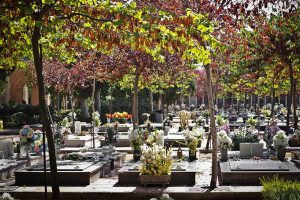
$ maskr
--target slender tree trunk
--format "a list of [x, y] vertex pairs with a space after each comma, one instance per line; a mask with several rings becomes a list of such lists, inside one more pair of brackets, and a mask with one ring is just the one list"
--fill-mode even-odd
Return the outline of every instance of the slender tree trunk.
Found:
[[153, 93], [150, 89], [149, 92], [149, 99], [150, 107], [150, 111], [153, 112], [154, 108], [153, 95]]
[[135, 74], [134, 85], [133, 100], [132, 107], [133, 123], [134, 128], [137, 128], [138, 126], [138, 88], [139, 76], [140, 76], [139, 72], [138, 65], [136, 65]]
[[98, 88], [95, 92], [95, 110], [98, 111], [99, 114], [101, 114], [101, 90], [99, 89]]
[[274, 114], [275, 100], [275, 90], [276, 89], [272, 88], [272, 103], [271, 114], [271, 118]]
[[75, 116], [74, 109], [73, 100], [73, 96], [71, 93], [70, 97], [71, 107], [72, 114], [72, 118], [71, 121], [72, 119], [71, 124], [72, 124], [71, 131], [73, 134], [75, 131], [75, 118], [74, 120]]
[[244, 98], [244, 109], [248, 108], [247, 107], [247, 93], [245, 91]]
[[82, 97], [79, 98], [80, 102], [81, 113], [84, 119], [86, 119], [90, 118], [89, 111], [88, 112], [87, 98], [80, 98]]
[[297, 110], [297, 106], [296, 93], [297, 79], [294, 79], [293, 84], [293, 91], [292, 95], [294, 96], [292, 96], [293, 100], [293, 111], [294, 125], [293, 124], [294, 129], [298, 129], [298, 117], [296, 112]]
[[158, 110], [161, 110], [163, 106], [162, 107], [163, 101], [163, 97], [161, 93], [159, 93], [158, 106]]
[[290, 91], [288, 97], [288, 103], [287, 101], [288, 105], [287, 110], [288, 110], [287, 114], [287, 118], [286, 131], [288, 135], [290, 127], [290, 122], [291, 108], [293, 96], [294, 89], [293, 91], [294, 82], [293, 73], [293, 68], [291, 64], [289, 64], [289, 71], [290, 87]]
[[212, 189], [216, 188], [217, 181], [218, 161], [217, 154], [218, 150], [217, 141], [217, 137], [215, 121], [215, 107], [213, 103], [214, 102], [212, 90], [211, 75], [211, 71], [210, 66], [206, 65], [205, 64], [205, 68], [207, 77], [207, 81], [208, 89], [207, 87], [208, 95], [208, 101], [210, 113], [210, 132], [212, 139], [212, 173], [210, 185], [210, 189]]
[[45, 87], [43, 77], [42, 59], [39, 50], [39, 42], [41, 35], [41, 29], [39, 26], [35, 25], [32, 37], [31, 39], [32, 43], [34, 62], [37, 78], [39, 94], [39, 103], [41, 112], [41, 116], [44, 130], [45, 130], [48, 143], [49, 154], [50, 164], [51, 177], [52, 187], [52, 199], [60, 199], [60, 192], [57, 171], [56, 157], [55, 152], [54, 141], [52, 133], [49, 114], [47, 110], [47, 107], [45, 99]]

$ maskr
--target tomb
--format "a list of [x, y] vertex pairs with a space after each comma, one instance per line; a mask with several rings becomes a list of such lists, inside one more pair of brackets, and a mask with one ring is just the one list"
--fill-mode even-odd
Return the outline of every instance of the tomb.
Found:
[[274, 175], [278, 175], [278, 177], [283, 178], [287, 180], [295, 180], [300, 181], [300, 170], [298, 166], [294, 163], [289, 161], [283, 161], [285, 162], [275, 160], [263, 159], [258, 160], [246, 159], [231, 159], [226, 162], [220, 162], [220, 169], [221, 173], [220, 182], [221, 185], [260, 185], [260, 178], [264, 177], [269, 178], [273, 178]]
[[[77, 147], [92, 146], [93, 144], [93, 137], [91, 135], [81, 136], [72, 135], [68, 135], [67, 138], [67, 140], [65, 140], [65, 146], [68, 147]], [[95, 142], [99, 141], [99, 137], [96, 133], [94, 137]]]
[[[101, 161], [97, 162], [91, 161], [79, 161], [66, 160], [62, 161], [57, 161], [58, 177], [60, 185], [65, 186], [83, 186], [88, 185], [93, 182], [99, 178], [104, 176], [105, 168], [107, 161]], [[35, 185], [44, 185], [44, 178], [43, 180], [44, 173], [44, 168], [42, 164], [37, 165], [25, 168], [21, 170], [15, 171], [15, 184], [19, 186], [28, 185], [26, 186]], [[51, 184], [51, 180], [49, 163], [48, 162], [46, 167], [47, 181], [48, 186]]]
[[0, 159], [0, 180], [4, 180], [13, 176], [15, 171], [24, 168], [26, 164], [26, 162], [25, 160], [21, 160], [17, 161], [16, 160]]
[[[199, 165], [200, 165], [199, 161], [190, 162], [184, 161], [180, 161], [182, 162], [174, 162], [173, 165], [171, 175], [171, 179], [169, 185], [172, 186], [191, 186], [195, 185], [195, 178], [196, 173], [200, 171], [199, 169]], [[131, 161], [127, 163], [126, 162], [125, 166], [118, 171], [118, 184], [123, 185], [132, 185], [136, 186], [140, 185], [140, 179], [139, 175], [140, 173], [138, 169], [140, 164], [140, 161], [136, 162], [135, 161]]]

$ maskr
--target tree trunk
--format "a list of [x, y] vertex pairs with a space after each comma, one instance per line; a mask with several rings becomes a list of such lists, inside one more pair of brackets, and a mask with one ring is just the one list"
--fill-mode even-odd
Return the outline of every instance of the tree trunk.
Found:
[[87, 98], [80, 98], [80, 103], [81, 113], [84, 119], [86, 119], [90, 118], [89, 111], [88, 112]]
[[162, 107], [163, 101], [162, 103], [163, 99], [162, 97], [163, 97], [161, 93], [159, 93], [158, 106], [158, 110], [161, 110], [162, 108]]
[[290, 91], [288, 97], [288, 102], [287, 102], [288, 104], [287, 111], [288, 109], [287, 116], [286, 132], [288, 135], [290, 127], [289, 123], [290, 123], [291, 108], [293, 96], [294, 89], [293, 91], [294, 82], [293, 73], [293, 68], [291, 64], [289, 64], [289, 71], [290, 87]]
[[274, 110], [275, 102], [275, 90], [276, 89], [272, 88], [272, 103], [271, 114], [271, 118], [274, 114]]
[[210, 185], [210, 189], [212, 189], [216, 188], [217, 181], [218, 161], [217, 154], [218, 150], [217, 141], [217, 137], [215, 121], [215, 107], [213, 103], [214, 102], [212, 90], [211, 75], [211, 71], [210, 66], [206, 65], [205, 64], [205, 68], [207, 77], [207, 83], [208, 89], [207, 87], [208, 97], [208, 101], [210, 113], [210, 132], [212, 139], [212, 173]]
[[153, 93], [150, 89], [149, 92], [149, 99], [150, 107], [150, 111], [153, 112], [154, 108], [153, 95]]
[[71, 124], [72, 124], [71, 131], [73, 134], [75, 131], [75, 112], [74, 114], [75, 110], [74, 112], [73, 97], [71, 93], [70, 98], [70, 102], [72, 114], [71, 117], [72, 115]]
[[292, 96], [293, 100], [293, 111], [294, 125], [293, 124], [294, 129], [298, 129], [298, 117], [296, 112], [297, 110], [297, 106], [296, 93], [297, 79], [294, 79], [293, 84], [293, 91], [292, 95], [294, 96]]
[[95, 110], [98, 111], [99, 114], [101, 114], [101, 90], [99, 89], [98, 88], [95, 92]]
[[246, 110], [247, 106], [247, 93], [245, 91], [244, 96], [244, 110]]
[[41, 116], [44, 130], [45, 130], [48, 143], [49, 154], [50, 166], [51, 175], [52, 191], [52, 199], [60, 199], [60, 192], [57, 172], [57, 168], [55, 150], [54, 141], [51, 128], [50, 119], [45, 99], [45, 87], [43, 77], [42, 59], [39, 50], [39, 42], [41, 35], [41, 29], [39, 26], [35, 25], [32, 37], [31, 39], [32, 43], [34, 62], [36, 72], [39, 94], [39, 103], [41, 112]]
[[137, 128], [138, 126], [138, 88], [139, 76], [140, 76], [139, 72], [138, 65], [136, 65], [135, 74], [134, 85], [133, 100], [132, 107], [133, 123], [134, 128]]

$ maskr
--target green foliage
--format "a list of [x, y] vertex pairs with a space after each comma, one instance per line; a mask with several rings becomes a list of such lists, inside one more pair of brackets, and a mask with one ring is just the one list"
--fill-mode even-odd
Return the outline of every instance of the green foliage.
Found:
[[40, 120], [38, 116], [30, 116], [22, 112], [17, 112], [10, 117], [6, 123], [6, 126], [10, 128], [16, 128], [21, 127], [25, 125], [32, 124], [39, 122], [39, 120]]
[[240, 127], [239, 129], [235, 130], [233, 135], [230, 136], [232, 140], [233, 145], [232, 146], [232, 150], [234, 151], [238, 151], [240, 148], [240, 143], [255, 143], [259, 142], [257, 135], [254, 135], [249, 132], [248, 131], [246, 127]]
[[226, 122], [224, 118], [222, 116], [218, 115], [216, 117], [216, 122], [218, 126], [221, 126], [225, 124]]
[[4, 123], [4, 127], [10, 127], [8, 128], [15, 127], [19, 127], [24, 125], [27, 124], [39, 123], [41, 119], [40, 118], [40, 111], [38, 106], [34, 106], [27, 104], [17, 104], [12, 102], [8, 104], [0, 104], [0, 112]]
[[260, 180], [263, 187], [262, 191], [264, 200], [296, 200], [300, 199], [300, 184], [298, 181], [294, 181], [286, 180], [278, 178], [278, 176], [275, 176], [271, 179], [267, 179], [264, 177]]

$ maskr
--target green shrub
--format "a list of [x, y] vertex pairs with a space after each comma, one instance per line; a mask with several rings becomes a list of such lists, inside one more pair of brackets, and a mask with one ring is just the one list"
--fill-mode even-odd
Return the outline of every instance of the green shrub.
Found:
[[263, 187], [263, 188], [262, 192], [264, 200], [299, 200], [300, 198], [300, 183], [296, 181], [285, 180], [283, 179], [279, 179], [278, 176], [274, 176], [273, 179], [266, 179], [265, 177], [260, 180]]
[[34, 118], [22, 112], [20, 112], [13, 114], [8, 120], [8, 121], [6, 125], [8, 127], [12, 128], [19, 127], [23, 126], [27, 124], [31, 124], [34, 123]]

